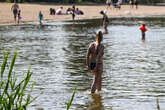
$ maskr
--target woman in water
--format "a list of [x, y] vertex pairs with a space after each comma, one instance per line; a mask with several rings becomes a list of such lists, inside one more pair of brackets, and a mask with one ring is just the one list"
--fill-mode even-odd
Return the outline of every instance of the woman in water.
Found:
[[101, 43], [103, 39], [103, 35], [101, 31], [98, 31], [96, 34], [96, 42], [95, 42], [91, 44], [90, 45], [87, 52], [86, 61], [88, 69], [89, 70], [94, 74], [94, 78], [93, 83], [91, 87], [91, 93], [95, 93], [96, 89], [99, 91], [101, 91], [102, 76], [103, 70], [103, 63], [102, 59], [104, 52], [104, 45]]

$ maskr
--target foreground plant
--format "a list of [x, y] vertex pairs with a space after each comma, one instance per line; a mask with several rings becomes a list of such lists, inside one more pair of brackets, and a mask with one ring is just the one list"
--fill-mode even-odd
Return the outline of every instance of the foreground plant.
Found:
[[73, 92], [72, 96], [69, 102], [67, 102], [67, 110], [69, 110], [69, 109], [72, 104], [72, 102], [74, 98], [75, 94], [77, 90], [77, 88], [75, 88]]
[[17, 48], [14, 53], [14, 55], [10, 63], [10, 65], [8, 68], [8, 60], [9, 52], [3, 51], [3, 58], [4, 58], [1, 66], [0, 83], [0, 110], [26, 110], [26, 107], [32, 102], [36, 99], [36, 97], [32, 99], [30, 94], [34, 85], [34, 83], [33, 82], [30, 88], [30, 92], [26, 94], [25, 93], [26, 89], [32, 74], [31, 73], [29, 68], [27, 72], [26, 75], [26, 76], [23, 80], [19, 81], [16, 79], [15, 74], [13, 71], [14, 66], [17, 54]]

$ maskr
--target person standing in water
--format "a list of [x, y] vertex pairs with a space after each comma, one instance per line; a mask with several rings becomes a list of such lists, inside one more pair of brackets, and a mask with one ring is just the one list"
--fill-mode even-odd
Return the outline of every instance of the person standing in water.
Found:
[[109, 20], [107, 15], [102, 11], [99, 13], [103, 15], [103, 22], [104, 32], [102, 33], [107, 34], [108, 32], [107, 27]]
[[104, 52], [104, 45], [101, 43], [103, 39], [103, 35], [101, 31], [98, 31], [96, 34], [96, 42], [90, 44], [90, 45], [87, 52], [86, 58], [86, 62], [88, 70], [89, 70], [94, 74], [94, 78], [91, 88], [91, 93], [95, 93], [96, 89], [99, 91], [101, 91], [102, 81], [103, 65], [102, 56], [103, 58]]
[[38, 18], [39, 16], [39, 21], [40, 25], [42, 25], [43, 15], [41, 11], [40, 10], [39, 14]]
[[142, 35], [142, 40], [145, 40], [145, 32], [149, 29], [146, 28], [144, 23], [143, 23], [140, 28]]
[[14, 0], [14, 4], [12, 5], [11, 9], [13, 12], [14, 18], [15, 24], [16, 22], [18, 13], [19, 7], [19, 6], [16, 2], [16, 0]]

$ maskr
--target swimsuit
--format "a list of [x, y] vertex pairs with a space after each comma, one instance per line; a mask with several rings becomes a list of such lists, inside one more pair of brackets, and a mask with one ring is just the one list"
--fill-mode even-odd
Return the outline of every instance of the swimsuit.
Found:
[[18, 9], [14, 9], [13, 12], [13, 13], [16, 17], [18, 11], [16, 10]]

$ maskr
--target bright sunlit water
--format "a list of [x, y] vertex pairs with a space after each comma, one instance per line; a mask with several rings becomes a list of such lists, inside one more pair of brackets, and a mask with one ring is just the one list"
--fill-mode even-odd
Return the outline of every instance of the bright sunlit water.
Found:
[[159, 97], [160, 106], [161, 110], [165, 110], [165, 35], [165, 23], [160, 19], [147, 18], [150, 20], [144, 19], [147, 24], [148, 31], [146, 34], [146, 42], [141, 42], [141, 34], [139, 30], [140, 24], [143, 19], [117, 19], [119, 20], [112, 19], [108, 27], [109, 34], [104, 35], [104, 40], [103, 42], [105, 46], [104, 58], [103, 89], [102, 93], [91, 95], [90, 92], [90, 88], [92, 81], [92, 75], [87, 71], [85, 63], [85, 56], [89, 44], [95, 40], [95, 32], [99, 29], [103, 29], [100, 20], [93, 20], [77, 22], [53, 22], [45, 23], [43, 27], [41, 27], [37, 24], [26, 24], [18, 26], [0, 26], [0, 62], [2, 62], [2, 53], [3, 48], [11, 50], [11, 55], [15, 48], [18, 47], [18, 54], [15, 67], [14, 69], [18, 78], [22, 78], [31, 64], [32, 77], [30, 82], [37, 82], [32, 92], [32, 96], [39, 96], [36, 101], [31, 104], [28, 108], [28, 110], [66, 110], [66, 103], [71, 97], [74, 88], [77, 87], [78, 90], [75, 96], [71, 109], [74, 110], [107, 110], [111, 108], [114, 110], [157, 110], [156, 105], [156, 97]]

